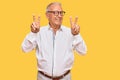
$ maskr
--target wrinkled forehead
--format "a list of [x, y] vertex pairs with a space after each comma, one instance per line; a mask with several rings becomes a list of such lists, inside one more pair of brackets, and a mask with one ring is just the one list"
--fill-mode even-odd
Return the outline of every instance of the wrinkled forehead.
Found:
[[62, 11], [62, 6], [58, 4], [54, 4], [50, 6], [49, 6], [48, 10], [55, 11]]

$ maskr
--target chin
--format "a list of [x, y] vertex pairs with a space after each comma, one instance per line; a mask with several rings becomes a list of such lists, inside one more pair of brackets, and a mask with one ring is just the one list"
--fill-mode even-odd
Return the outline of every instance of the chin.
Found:
[[56, 24], [56, 26], [61, 26], [61, 24]]
[[63, 23], [60, 22], [55, 24], [57, 25], [58, 26], [59, 26]]

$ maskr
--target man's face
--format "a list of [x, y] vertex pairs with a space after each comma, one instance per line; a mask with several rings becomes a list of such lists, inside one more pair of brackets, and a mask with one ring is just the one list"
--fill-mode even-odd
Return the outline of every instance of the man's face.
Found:
[[64, 13], [62, 10], [61, 6], [56, 4], [52, 5], [51, 5], [47, 13], [46, 14], [47, 17], [50, 23], [51, 24], [55, 26], [60, 26], [62, 23], [63, 17], [62, 13], [63, 15]]

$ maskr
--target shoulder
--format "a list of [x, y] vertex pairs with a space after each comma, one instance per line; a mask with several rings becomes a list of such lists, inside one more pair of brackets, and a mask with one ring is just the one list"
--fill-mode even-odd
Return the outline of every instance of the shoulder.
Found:
[[43, 31], [48, 29], [48, 25], [44, 26], [41, 26], [40, 29], [41, 30]]
[[62, 25], [61, 26], [62, 30], [65, 31], [70, 31], [70, 27]]
[[67, 26], [62, 25], [61, 27], [64, 34], [68, 36], [72, 36], [71, 32], [71, 28]]
[[44, 32], [44, 31], [48, 30], [48, 25], [44, 26], [41, 26], [40, 28], [40, 32]]
[[71, 33], [71, 31], [70, 27], [62, 25], [61, 28], [64, 33]]
[[42, 33], [42, 35], [46, 33], [48, 29], [48, 28], [47, 24], [46, 26], [41, 26], [40, 28], [40, 32], [39, 30], [38, 35], [41, 35]]

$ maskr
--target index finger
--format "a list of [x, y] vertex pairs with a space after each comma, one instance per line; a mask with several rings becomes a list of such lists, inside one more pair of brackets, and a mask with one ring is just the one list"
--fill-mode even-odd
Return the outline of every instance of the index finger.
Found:
[[38, 22], [40, 22], [40, 14], [38, 17]]
[[74, 24], [76, 24], [78, 20], [78, 17], [76, 15]]
[[37, 21], [36, 20], [36, 18], [34, 14], [33, 16], [33, 22]]

